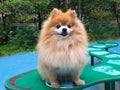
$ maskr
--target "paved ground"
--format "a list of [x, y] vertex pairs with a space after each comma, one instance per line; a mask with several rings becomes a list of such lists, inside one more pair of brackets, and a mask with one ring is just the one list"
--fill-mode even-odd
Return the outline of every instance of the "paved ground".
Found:
[[[0, 58], [0, 90], [5, 90], [4, 85], [5, 81], [10, 78], [16, 75], [26, 72], [30, 70], [36, 69], [37, 67], [37, 56], [38, 58], [37, 52], [31, 52], [27, 53], [22, 53], [9, 56], [1, 57]], [[98, 84], [100, 85], [97, 85], [90, 87], [84, 90], [104, 90], [103, 87], [105, 85], [101, 84]], [[113, 41], [119, 43], [119, 46], [117, 47], [115, 47], [108, 50], [115, 52], [120, 53], [120, 44], [120, 40], [115, 40]], [[119, 83], [116, 83], [117, 90], [120, 90], [119, 87]], [[96, 58], [96, 63], [100, 63], [99, 62]], [[87, 63], [90, 64], [90, 63], [91, 62]]]

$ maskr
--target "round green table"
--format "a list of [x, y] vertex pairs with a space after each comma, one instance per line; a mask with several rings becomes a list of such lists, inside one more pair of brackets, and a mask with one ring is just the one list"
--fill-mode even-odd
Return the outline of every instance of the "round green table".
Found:
[[[101, 59], [103, 62], [99, 64], [90, 66], [87, 66], [84, 68], [80, 78], [84, 80], [85, 80], [86, 84], [82, 86], [73, 86], [75, 85], [71, 82], [65, 82], [61, 83], [61, 87], [56, 89], [51, 87], [51, 85], [41, 80], [41, 77], [37, 70], [33, 70], [13, 77], [9, 79], [5, 82], [5, 86], [7, 90], [81, 90], [90, 86], [101, 83], [105, 83], [105, 90], [115, 90], [115, 81], [116, 81], [120, 80], [120, 54], [112, 52], [107, 51], [106, 48], [110, 48], [116, 46], [117, 46], [117, 44], [113, 42], [109, 42], [109, 45], [105, 43], [101, 43], [102, 47], [98, 46], [89, 46], [89, 55], [93, 56], [91, 57], [96, 57]], [[111, 47], [110, 45], [111, 43]]]

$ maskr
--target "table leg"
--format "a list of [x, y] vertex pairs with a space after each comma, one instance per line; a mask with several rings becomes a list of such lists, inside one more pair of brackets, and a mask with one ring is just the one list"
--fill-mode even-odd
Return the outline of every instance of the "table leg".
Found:
[[108, 51], [108, 48], [104, 49], [107, 51]]
[[115, 82], [114, 81], [112, 82], [105, 82], [105, 90], [115, 90]]
[[115, 90], [115, 81], [110, 84], [112, 84], [112, 88], [111, 86], [112, 90]]
[[91, 56], [91, 66], [94, 66], [94, 58], [95, 57]]

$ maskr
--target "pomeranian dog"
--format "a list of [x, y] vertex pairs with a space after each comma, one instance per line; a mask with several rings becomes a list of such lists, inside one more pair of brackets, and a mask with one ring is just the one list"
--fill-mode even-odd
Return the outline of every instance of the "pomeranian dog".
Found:
[[[58, 88], [60, 87], [59, 82], [58, 80], [59, 76], [65, 76], [70, 77], [74, 84], [79, 85], [83, 85], [85, 84], [84, 80], [82, 80], [79, 78], [83, 68], [87, 62], [88, 60], [87, 53], [87, 49], [88, 41], [86, 31], [83, 25], [79, 19], [78, 20], [77, 15], [75, 11], [70, 9], [66, 12], [61, 12], [63, 11], [56, 9], [58, 8], [54, 8], [50, 14], [49, 18], [43, 23], [43, 27], [42, 28], [37, 46], [38, 50], [39, 57], [38, 64], [38, 69], [41, 75], [43, 80], [49, 81], [54, 88]], [[64, 79], [63, 77], [62, 79]]]

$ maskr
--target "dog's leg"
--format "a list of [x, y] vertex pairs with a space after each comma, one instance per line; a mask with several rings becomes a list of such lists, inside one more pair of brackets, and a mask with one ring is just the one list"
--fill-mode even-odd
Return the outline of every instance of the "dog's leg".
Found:
[[38, 70], [40, 72], [41, 78], [43, 81], [46, 80], [47, 76], [46, 78], [45, 68], [46, 68], [45, 64], [43, 64], [42, 61], [41, 63], [39, 59]]
[[85, 81], [80, 79], [79, 77], [80, 75], [80, 71], [76, 71], [76, 73], [75, 71], [72, 77], [73, 81], [76, 85], [84, 85], [85, 83]]
[[48, 71], [48, 75], [50, 82], [52, 86], [52, 87], [57, 88], [59, 88], [59, 84], [57, 80], [57, 76], [54, 70], [49, 68]]

